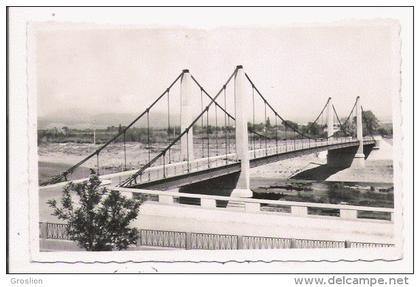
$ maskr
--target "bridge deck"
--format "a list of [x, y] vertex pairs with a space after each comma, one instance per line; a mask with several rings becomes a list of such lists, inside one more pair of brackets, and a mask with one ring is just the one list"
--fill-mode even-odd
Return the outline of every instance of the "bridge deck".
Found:
[[[185, 161], [171, 164], [156, 166], [145, 170], [145, 172], [137, 178], [137, 183], [130, 185], [130, 187], [142, 188], [167, 189], [188, 185], [221, 176], [236, 173], [240, 171], [240, 161], [236, 158], [236, 154], [232, 153], [230, 154], [198, 159], [188, 162]], [[328, 150], [334, 150], [357, 146], [360, 142], [352, 138], [336, 138], [332, 139], [319, 141], [299, 141], [279, 142], [277, 146], [252, 150], [249, 151], [251, 168], [291, 158]], [[364, 147], [375, 145], [375, 141], [369, 138], [364, 141]]]
[[[161, 165], [153, 166], [145, 170], [143, 174], [137, 178], [137, 183], [129, 187], [156, 189], [170, 189], [183, 186], [221, 176], [240, 172], [240, 162], [237, 158], [235, 153], [230, 154], [208, 157], [196, 159], [190, 162], [184, 161]], [[277, 146], [252, 150], [249, 151], [251, 168], [283, 160], [318, 152], [348, 148], [359, 144], [357, 140], [350, 138], [334, 138], [334, 139], [318, 141], [287, 141], [279, 141]], [[116, 186], [134, 174], [136, 169], [117, 173], [101, 175], [102, 181], [112, 186]], [[61, 189], [68, 182], [62, 182], [54, 184], [40, 187], [40, 189], [47, 190]], [[375, 140], [367, 137], [364, 141], [364, 147], [371, 147], [375, 145]], [[73, 182], [80, 182], [87, 179], [80, 179]]]

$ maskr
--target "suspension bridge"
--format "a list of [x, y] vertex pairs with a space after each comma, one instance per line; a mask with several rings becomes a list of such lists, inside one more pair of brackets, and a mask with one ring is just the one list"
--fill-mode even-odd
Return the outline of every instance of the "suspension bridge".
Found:
[[[363, 130], [363, 126], [367, 124], [359, 96], [344, 117], [339, 116], [331, 98], [327, 100], [313, 121], [304, 126], [300, 126], [279, 113], [242, 66], [237, 66], [213, 97], [188, 70], [183, 70], [167, 88], [135, 119], [74, 165], [41, 184], [40, 189], [45, 194], [57, 194], [68, 181], [79, 182], [87, 179], [76, 172], [83, 167], [94, 168], [104, 184], [128, 196], [141, 199], [142, 203], [139, 217], [133, 223], [141, 232], [138, 244], [143, 246], [195, 249], [299, 248], [380, 247], [394, 247], [393, 223], [395, 209], [366, 206], [258, 199], [254, 198], [250, 186], [250, 169], [256, 167], [313, 153], [327, 152], [327, 166], [363, 168], [365, 159], [377, 144], [374, 137]], [[63, 224], [40, 222], [41, 245], [53, 239], [64, 239]], [[49, 211], [41, 211], [41, 218], [48, 218]], [[228, 194], [211, 193], [222, 189], [228, 190]], [[211, 192], [202, 194], [198, 192], [209, 187]], [[106, 162], [106, 157], [116, 159], [111, 164]], [[158, 128], [156, 122], [166, 122]]]
[[[263, 94], [242, 66], [237, 66], [213, 97], [188, 70], [183, 70], [161, 95], [136, 118], [106, 142], [71, 167], [40, 185], [45, 186], [77, 179], [73, 177], [76, 170], [87, 163], [94, 166], [97, 174], [112, 181], [112, 185], [121, 188], [146, 188], [150, 190], [167, 190], [199, 183], [214, 183], [224, 176], [223, 183], [232, 185], [232, 196], [251, 197], [250, 182], [250, 169], [259, 166], [287, 159], [324, 151], [328, 152], [327, 161], [329, 166], [363, 167], [365, 159], [376, 143], [372, 135], [363, 135], [363, 109], [358, 96], [347, 116], [340, 118], [331, 98], [327, 100], [317, 117], [303, 129], [279, 113]], [[114, 145], [122, 145], [123, 155], [118, 173], [101, 166], [101, 156], [112, 151]], [[135, 128], [141, 127], [146, 136], [140, 140], [139, 155], [127, 154], [126, 147]], [[153, 126], [153, 112], [157, 113], [161, 121], [163, 109], [165, 110], [166, 126], [158, 131]]]

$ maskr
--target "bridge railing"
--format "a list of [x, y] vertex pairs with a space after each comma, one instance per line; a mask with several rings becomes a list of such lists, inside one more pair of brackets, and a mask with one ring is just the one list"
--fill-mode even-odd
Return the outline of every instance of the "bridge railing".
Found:
[[221, 196], [183, 193], [168, 191], [159, 191], [129, 188], [116, 187], [114, 189], [119, 191], [129, 197], [139, 198], [143, 201], [154, 201], [160, 204], [167, 204], [171, 205], [178, 204], [195, 205], [204, 208], [240, 208], [243, 212], [258, 213], [269, 213], [286, 214], [303, 217], [325, 217], [349, 220], [378, 220], [386, 222], [394, 222], [394, 209], [381, 207], [360, 206], [340, 204], [335, 204], [273, 200], [267, 200], [248, 198], [236, 198]]
[[263, 147], [249, 150], [250, 158], [257, 158], [276, 154], [296, 151], [328, 146], [331, 145], [345, 143], [354, 143], [359, 141], [351, 137], [337, 137], [339, 138], [317, 139], [298, 139], [278, 140], [276, 141], [270, 140], [267, 146], [267, 148], [263, 146]]
[[[138, 233], [137, 248], [148, 247], [156, 247], [178, 249], [203, 249], [207, 250], [230, 249], [277, 249], [300, 248], [380, 248], [393, 247], [393, 244], [364, 242], [329, 240], [320, 240], [293, 238], [271, 237], [228, 234], [202, 233], [162, 230], [140, 229]], [[40, 222], [39, 225], [40, 229], [39, 238], [42, 240], [71, 240], [66, 230], [67, 225], [58, 223]], [[55, 244], [55, 248], [60, 245]]]
[[[139, 184], [180, 175], [182, 175], [207, 169], [219, 167], [238, 162], [237, 153], [232, 153], [195, 159], [191, 161], [181, 161], [159, 166], [150, 167], [138, 176], [137, 180]], [[281, 153], [290, 152], [321, 147], [325, 147], [336, 144], [357, 142], [357, 139], [349, 137], [341, 137], [339, 138], [334, 138], [314, 140], [292, 140], [278, 141], [276, 145], [271, 145], [266, 148], [264, 147], [254, 150], [249, 150], [250, 158], [257, 158]]]

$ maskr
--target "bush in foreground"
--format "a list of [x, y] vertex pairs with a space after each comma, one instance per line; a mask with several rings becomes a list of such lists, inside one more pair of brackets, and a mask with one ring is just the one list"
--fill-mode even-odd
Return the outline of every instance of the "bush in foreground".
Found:
[[[101, 181], [92, 169], [88, 182], [76, 183], [71, 182], [65, 186], [61, 200], [61, 205], [58, 205], [56, 200], [50, 200], [46, 203], [55, 210], [52, 214], [67, 223], [67, 232], [71, 240], [74, 240], [80, 247], [90, 251], [101, 251], [120, 250], [127, 249], [129, 245], [136, 243], [138, 235], [138, 229], [129, 227], [130, 222], [136, 218], [139, 212], [140, 202], [132, 199], [128, 199], [121, 195], [119, 191], [112, 190], [110, 191], [104, 187], [100, 187]], [[73, 200], [72, 195], [78, 196]]]

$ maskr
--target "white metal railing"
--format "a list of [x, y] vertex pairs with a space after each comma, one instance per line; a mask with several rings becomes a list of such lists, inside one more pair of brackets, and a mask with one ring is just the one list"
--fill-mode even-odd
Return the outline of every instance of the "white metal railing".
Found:
[[[318, 140], [301, 139], [293, 140], [293, 139], [285, 141], [284, 140], [276, 142], [277, 141], [270, 140], [269, 146], [266, 149], [265, 146], [260, 148], [250, 149], [249, 152], [250, 158], [254, 159], [272, 155], [309, 149], [326, 147], [332, 145], [337, 144], [352, 143], [356, 143], [359, 141], [357, 139], [350, 137], [341, 137], [339, 138], [322, 139]], [[369, 139], [364, 139], [368, 142], [373, 141], [370, 137]], [[252, 145], [249, 146], [252, 148]]]
[[137, 197], [147, 201], [155, 201], [161, 204], [171, 205], [176, 204], [191, 204], [205, 208], [230, 208], [228, 204], [233, 202], [245, 212], [264, 213], [278, 213], [304, 217], [310, 216], [335, 217], [340, 219], [355, 220], [380, 220], [386, 222], [393, 222], [394, 218], [394, 209], [390, 208], [361, 206], [306, 202], [255, 199], [251, 198], [235, 198], [223, 196], [207, 195], [185, 193], [181, 193], [173, 191], [161, 191], [116, 187], [113, 190], [117, 190], [129, 197]]
[[[176, 231], [161, 230], [139, 229], [136, 245], [141, 248], [145, 246], [166, 248], [183, 249], [204, 249], [209, 250], [232, 249], [274, 249], [297, 248], [378, 248], [393, 247], [393, 244], [368, 242], [357, 242], [345, 240], [338, 241], [336, 240], [322, 240], [291, 238], [255, 236], [244, 235], [228, 234], [203, 233]], [[66, 224], [42, 222], [38, 223], [40, 228], [39, 237], [42, 240], [72, 240], [67, 233]], [[59, 247], [59, 243], [56, 247]]]

